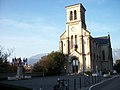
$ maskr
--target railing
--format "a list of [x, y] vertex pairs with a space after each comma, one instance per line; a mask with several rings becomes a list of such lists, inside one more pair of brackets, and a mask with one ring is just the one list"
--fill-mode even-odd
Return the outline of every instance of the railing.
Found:
[[69, 85], [69, 79], [65, 79], [59, 80], [58, 78], [58, 84], [53, 87], [53, 90], [69, 90], [69, 87], [68, 89]]
[[68, 79], [64, 79], [58, 80], [58, 82], [53, 88], [53, 90], [78, 90], [79, 88], [79, 90], [86, 87], [90, 87], [89, 86], [99, 82], [103, 80], [105, 78], [102, 76], [81, 76], [83, 77], [79, 77]]

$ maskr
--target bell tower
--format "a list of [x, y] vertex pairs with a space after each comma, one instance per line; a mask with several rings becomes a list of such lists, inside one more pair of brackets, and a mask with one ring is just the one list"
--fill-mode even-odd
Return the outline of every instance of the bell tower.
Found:
[[66, 48], [67, 54], [74, 52], [72, 51], [77, 51], [81, 53], [83, 52], [83, 42], [82, 40], [84, 39], [79, 40], [79, 38], [82, 38], [84, 33], [86, 30], [85, 16], [85, 12], [86, 10], [83, 6], [82, 4], [73, 4], [75, 5], [66, 6], [66, 32], [67, 44]]
[[89, 46], [91, 45], [89, 45], [90, 39], [90, 33], [86, 28], [85, 17], [85, 13], [86, 9], [84, 8], [82, 4], [75, 4], [73, 5], [66, 6], [66, 29], [64, 33], [60, 36], [60, 51], [65, 54], [68, 55], [67, 69], [68, 71], [66, 72], [75, 73], [84, 72], [86, 70], [90, 69], [90, 54], [87, 53], [90, 52]]
[[85, 13], [86, 9], [84, 8], [82, 4], [73, 4], [75, 5], [66, 6], [66, 15], [67, 17], [66, 24], [71, 24], [72, 23], [79, 22], [80, 26], [80, 28], [86, 29], [85, 17]]

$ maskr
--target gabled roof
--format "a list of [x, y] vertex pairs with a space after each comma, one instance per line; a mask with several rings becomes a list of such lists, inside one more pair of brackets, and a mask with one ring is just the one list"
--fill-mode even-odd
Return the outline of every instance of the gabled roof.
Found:
[[62, 37], [66, 32], [65, 30], [63, 34], [62, 32], [62, 35], [59, 37]]
[[109, 39], [108, 36], [105, 36], [101, 37], [93, 38], [97, 43], [102, 44], [108, 44], [109, 43]]

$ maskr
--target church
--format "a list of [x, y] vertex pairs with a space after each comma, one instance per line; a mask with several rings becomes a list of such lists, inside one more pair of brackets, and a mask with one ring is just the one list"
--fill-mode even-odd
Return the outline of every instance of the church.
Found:
[[87, 30], [86, 26], [85, 17], [85, 13], [86, 9], [84, 8], [82, 4], [73, 4], [75, 5], [66, 6], [66, 27], [65, 31], [60, 37], [59, 48], [60, 50], [63, 54], [67, 55], [66, 66], [66, 72], [71, 74], [74, 73], [83, 73], [87, 71], [94, 73], [112, 72], [113, 70], [113, 64], [112, 51], [110, 38], [110, 34], [108, 32], [108, 35], [99, 37], [92, 37], [89, 30]]

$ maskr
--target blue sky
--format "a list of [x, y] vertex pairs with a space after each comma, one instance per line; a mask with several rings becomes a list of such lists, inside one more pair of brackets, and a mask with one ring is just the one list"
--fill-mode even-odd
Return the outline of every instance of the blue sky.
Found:
[[14, 56], [19, 57], [29, 57], [36, 54], [43, 53], [49, 53], [54, 50], [55, 51], [59, 49], [59, 38], [61, 34], [65, 31], [66, 15], [65, 6], [78, 3], [82, 3], [83, 5], [86, 9], [86, 19], [87, 29], [92, 33], [90, 34], [94, 37], [100, 36], [104, 36], [108, 34], [108, 32], [110, 32], [112, 45], [112, 48], [120, 48], [120, 9], [120, 0], [0, 0], [0, 45], [4, 47], [5, 48], [14, 49], [14, 53], [12, 54], [13, 58]]

